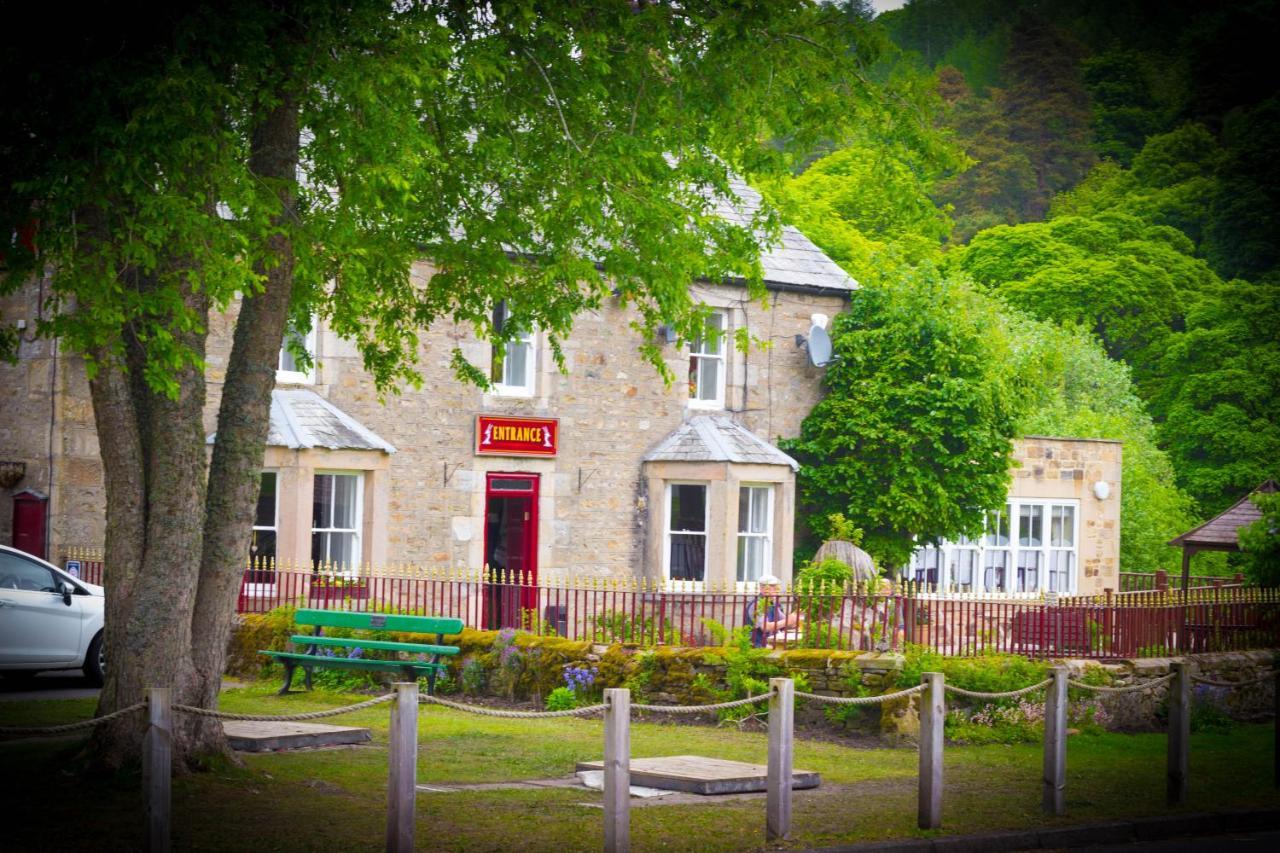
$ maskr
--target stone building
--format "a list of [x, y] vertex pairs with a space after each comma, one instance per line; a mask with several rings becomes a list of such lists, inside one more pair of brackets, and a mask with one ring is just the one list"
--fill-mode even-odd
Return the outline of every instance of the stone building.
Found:
[[[630, 311], [615, 302], [580, 317], [564, 347], [565, 370], [557, 369], [544, 336], [536, 332], [497, 351], [469, 328], [442, 321], [419, 336], [421, 386], [380, 401], [354, 346], [321, 326], [301, 342], [314, 356], [314, 369], [304, 373], [282, 347], [251, 555], [301, 567], [319, 561], [347, 567], [411, 564], [431, 568], [499, 567], [541, 580], [587, 575], [712, 583], [748, 582], [767, 572], [791, 578], [797, 464], [773, 445], [779, 437], [793, 436], [821, 393], [821, 373], [802, 346], [812, 329], [843, 309], [856, 283], [797, 230], [786, 228], [781, 243], [762, 258], [768, 301], [751, 301], [742, 284], [692, 284], [694, 297], [713, 309], [706, 337], [691, 344], [662, 340], [663, 360], [679, 381], [667, 386], [639, 353]], [[23, 339], [18, 365], [0, 365], [0, 462], [16, 462], [21, 474], [0, 490], [0, 541], [40, 542], [50, 558], [61, 559], [68, 547], [97, 547], [103, 542], [104, 496], [98, 441], [82, 362], [59, 352], [57, 340]], [[1014, 476], [1013, 514], [1023, 511], [1023, 496], [1062, 500], [1041, 508], [1045, 530], [1062, 528], [1062, 506], [1073, 506], [1072, 586], [1082, 591], [1117, 570], [1116, 498], [1096, 514], [1086, 492], [1101, 479], [1118, 484], [1118, 445], [1034, 438], [1019, 445], [1026, 464]], [[233, 309], [212, 319], [208, 351], [207, 429], [212, 432], [231, 342]], [[0, 301], [0, 316], [35, 326], [39, 285]], [[449, 364], [454, 346], [495, 379], [491, 391], [456, 381]], [[741, 352], [729, 343], [741, 328], [768, 345]], [[1045, 546], [1046, 565], [1062, 565], [1059, 546]], [[1029, 551], [1010, 548], [1010, 578]], [[759, 197], [740, 184], [736, 190], [750, 206]], [[36, 513], [47, 526], [30, 529]]]

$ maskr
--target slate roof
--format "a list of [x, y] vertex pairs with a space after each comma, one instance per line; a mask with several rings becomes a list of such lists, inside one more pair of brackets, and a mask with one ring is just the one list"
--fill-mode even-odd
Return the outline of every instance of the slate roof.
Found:
[[777, 448], [756, 436], [726, 415], [695, 415], [688, 419], [646, 454], [643, 461], [710, 462], [724, 462], [788, 466], [799, 471], [799, 463]]
[[[292, 389], [273, 389], [270, 410], [270, 423], [266, 445], [298, 449], [320, 448], [338, 450], [379, 450], [390, 454], [397, 452], [394, 447], [355, 419], [311, 390]], [[217, 434], [210, 434], [208, 441], [212, 444]]]
[[[763, 280], [769, 284], [846, 292], [858, 289], [858, 283], [794, 226], [787, 225], [782, 228], [780, 244], [766, 250], [761, 257]], [[748, 225], [762, 203], [761, 195], [740, 178], [734, 178], [729, 186], [739, 199], [736, 203], [724, 198], [718, 199], [716, 215], [737, 225]]]
[[1205, 548], [1212, 550], [1239, 550], [1238, 530], [1253, 523], [1261, 517], [1261, 511], [1250, 500], [1251, 494], [1276, 492], [1278, 487], [1275, 481], [1268, 480], [1223, 512], [1199, 526], [1171, 540], [1168, 544], [1177, 547]]

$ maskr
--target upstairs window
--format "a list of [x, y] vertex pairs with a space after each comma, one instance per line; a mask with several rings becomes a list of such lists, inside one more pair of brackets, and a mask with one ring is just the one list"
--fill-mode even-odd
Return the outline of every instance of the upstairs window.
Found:
[[726, 312], [717, 310], [707, 316], [704, 334], [692, 342], [689, 365], [689, 405], [694, 408], [719, 409], [724, 407], [725, 366], [725, 339], [727, 327]]
[[[291, 325], [286, 331], [279, 355], [276, 376], [276, 384], [312, 384], [314, 380], [314, 365], [316, 358], [316, 347], [315, 318], [312, 318], [311, 329], [304, 334]], [[312, 367], [305, 366], [299, 354], [305, 352]]]
[[[519, 332], [516, 337], [505, 343], [495, 343], [492, 348], [491, 369], [490, 379], [497, 394], [505, 396], [533, 396], [536, 364], [536, 336], [531, 332]], [[505, 301], [501, 301], [493, 311], [493, 328], [502, 331], [507, 324], [508, 311]]]

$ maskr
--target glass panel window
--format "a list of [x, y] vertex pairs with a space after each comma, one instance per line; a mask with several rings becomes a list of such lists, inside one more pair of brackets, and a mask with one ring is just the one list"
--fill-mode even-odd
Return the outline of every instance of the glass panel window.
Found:
[[[494, 393], [506, 396], [532, 396], [534, 392], [536, 358], [535, 335], [530, 332], [520, 332], [511, 340], [504, 343], [495, 343], [491, 349], [491, 372], [490, 379], [494, 385]], [[501, 331], [507, 322], [507, 307], [504, 300], [496, 306], [493, 313], [493, 327]]]
[[314, 480], [312, 535], [312, 567], [329, 566], [341, 571], [353, 571], [358, 567], [361, 556], [360, 539], [361, 513], [361, 474], [317, 473]]
[[912, 556], [909, 575], [914, 580], [956, 588], [962, 591], [1023, 592], [1051, 591], [1070, 594], [1076, 590], [1078, 563], [1077, 544], [1078, 504], [1013, 498], [1002, 511], [988, 513], [984, 521], [984, 533], [977, 542], [962, 536], [956, 541], [921, 547]]
[[723, 408], [725, 375], [725, 335], [727, 327], [727, 317], [724, 311], [715, 311], [707, 317], [704, 334], [692, 343], [689, 364], [689, 398], [691, 406], [702, 408]]
[[1008, 591], [1009, 569], [1011, 564], [1010, 541], [1010, 514], [1007, 506], [1004, 511], [989, 512], [986, 521], [986, 530], [983, 540], [983, 549], [982, 562], [983, 568], [982, 589], [986, 591]]
[[673, 580], [704, 581], [705, 575], [707, 524], [707, 486], [703, 484], [671, 483], [668, 487], [668, 577]]
[[1048, 589], [1055, 592], [1066, 593], [1071, 592], [1075, 576], [1076, 560], [1075, 544], [1076, 540], [1076, 506], [1056, 504], [1050, 507], [1049, 560]]
[[1018, 509], [1018, 528], [1017, 591], [1023, 592], [1040, 590], [1041, 575], [1043, 564], [1043, 553], [1040, 549], [1043, 543], [1043, 530], [1044, 506], [1036, 504], [1021, 504]]
[[[302, 332], [291, 324], [286, 331], [279, 355], [276, 381], [283, 384], [310, 383], [314, 382], [312, 367], [316, 358], [315, 333], [315, 319], [313, 316], [310, 331]], [[304, 352], [307, 359], [301, 358]]]
[[265, 470], [261, 475], [260, 488], [250, 546], [251, 582], [264, 583], [272, 582], [270, 569], [274, 568], [276, 558], [278, 502], [278, 473]]
[[771, 537], [772, 505], [772, 486], [740, 486], [739, 500], [737, 578], [739, 582], [755, 581], [764, 574], [770, 573], [772, 552]]

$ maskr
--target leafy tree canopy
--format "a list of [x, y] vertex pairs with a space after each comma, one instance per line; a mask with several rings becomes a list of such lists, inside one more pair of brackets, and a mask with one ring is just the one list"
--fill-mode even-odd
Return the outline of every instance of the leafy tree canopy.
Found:
[[865, 532], [864, 547], [883, 566], [903, 566], [919, 540], [936, 540], [980, 529], [984, 510], [1001, 505], [1007, 496], [1013, 437], [1025, 397], [1016, 391], [1003, 313], [996, 302], [925, 264], [915, 268], [903, 266], [853, 295], [849, 310], [835, 318], [832, 337], [837, 360], [826, 369], [826, 395], [803, 422], [800, 437], [780, 443], [803, 464], [799, 477], [800, 500], [813, 533], [820, 539], [830, 536], [826, 520], [838, 512]]
[[[1173, 464], [1157, 443], [1157, 430], [1131, 382], [1127, 366], [1107, 357], [1103, 348], [1084, 330], [1023, 318], [1012, 323], [1018, 375], [1029, 399], [1018, 427], [1019, 434], [1106, 439], [1122, 441], [1120, 561], [1124, 571], [1176, 570], [1179, 555], [1165, 543], [1194, 524], [1193, 500], [1176, 486]], [[1202, 574], [1214, 574], [1216, 570], [1206, 555], [1193, 567]]]
[[1159, 368], [1168, 378], [1152, 400], [1152, 411], [1161, 421], [1161, 439], [1174, 462], [1179, 482], [1199, 501], [1205, 515], [1217, 514], [1267, 478], [1280, 478], [1280, 352], [1276, 345], [1276, 330], [1280, 328], [1280, 276], [1274, 274], [1256, 284], [1237, 280], [1214, 285], [1199, 295], [1186, 313], [1186, 331], [1171, 338]]
[[1152, 376], [1163, 344], [1182, 321], [1182, 314], [1194, 296], [1219, 281], [1203, 260], [1196, 259], [1191, 241], [1175, 228], [1151, 224], [1131, 215], [1107, 212], [1093, 216], [1064, 216], [1050, 221], [990, 228], [947, 257], [948, 267], [971, 275], [973, 279], [1015, 306], [1040, 319], [1083, 325], [1099, 338], [1110, 356], [1133, 364], [1141, 383]]

